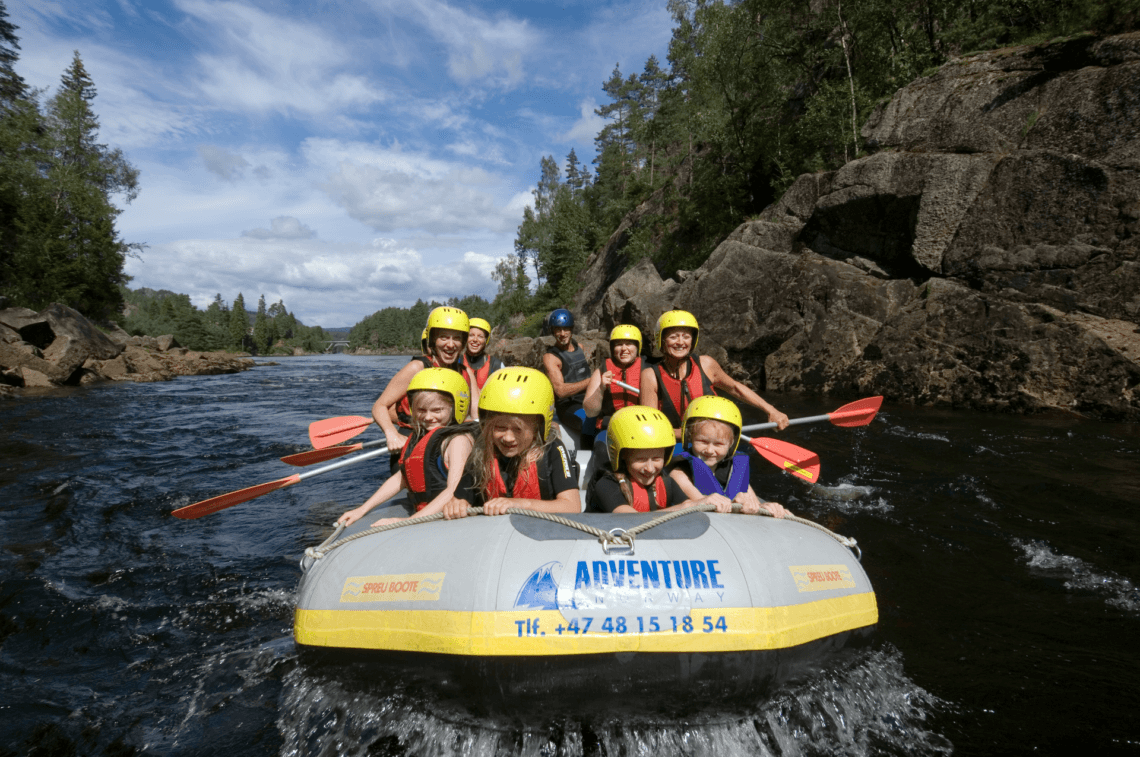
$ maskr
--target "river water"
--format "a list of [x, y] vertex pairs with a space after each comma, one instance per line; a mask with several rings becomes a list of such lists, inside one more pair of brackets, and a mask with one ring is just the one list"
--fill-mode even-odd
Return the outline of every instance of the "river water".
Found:
[[[880, 624], [869, 645], [826, 664], [811, 678], [765, 694], [661, 714], [651, 698], [603, 714], [574, 702], [526, 717], [488, 714], [474, 702], [445, 701], [401, 683], [299, 661], [290, 634], [299, 555], [326, 536], [336, 515], [365, 498], [384, 476], [385, 460], [322, 476], [200, 520], [180, 522], [169, 513], [182, 505], [293, 473], [276, 458], [307, 449], [307, 423], [334, 415], [363, 414], [404, 358], [329, 356], [298, 358], [235, 375], [70, 390], [0, 403], [0, 755], [242, 754], [247, 755], [715, 755], [1093, 753], [1140, 754], [1140, 425], [1093, 422], [1065, 416], [1013, 417], [890, 405], [866, 429], [802, 426], [783, 437], [821, 454], [824, 486], [812, 488], [759, 463], [753, 465], [757, 490], [859, 542], [879, 602]], [[792, 417], [833, 411], [842, 401], [777, 394], [769, 397]]]

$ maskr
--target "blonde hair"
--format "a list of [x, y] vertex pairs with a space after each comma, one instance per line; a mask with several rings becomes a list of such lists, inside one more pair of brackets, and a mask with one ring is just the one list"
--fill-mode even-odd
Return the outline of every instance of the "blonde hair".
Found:
[[467, 469], [473, 476], [475, 489], [486, 497], [489, 484], [494, 480], [494, 468], [496, 455], [493, 436], [493, 430], [508, 419], [517, 418], [533, 424], [533, 434], [530, 446], [508, 461], [506, 470], [501, 473], [504, 481], [513, 475], [519, 483], [517, 476], [523, 476], [523, 482], [527, 482], [527, 472], [532, 456], [536, 461], [549, 448], [556, 433], [554, 428], [544, 441], [542, 437], [544, 419], [537, 415], [501, 413], [482, 409], [480, 416], [480, 432], [474, 443], [472, 451], [468, 459]]
[[452, 425], [458, 422], [455, 417], [454, 400], [452, 396], [448, 393], [425, 389], [421, 389], [411, 393], [409, 400], [409, 414], [411, 417], [411, 424], [413, 435], [418, 437], [424, 433], [426, 429], [419, 419], [416, 409], [421, 396], [434, 395], [443, 399], [451, 408], [451, 415], [448, 421], [444, 425]]

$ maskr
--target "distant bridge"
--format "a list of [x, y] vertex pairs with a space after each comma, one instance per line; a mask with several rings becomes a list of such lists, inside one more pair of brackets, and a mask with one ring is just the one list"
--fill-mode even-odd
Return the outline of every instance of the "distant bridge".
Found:
[[337, 340], [323, 341], [322, 343], [326, 345], [324, 352], [326, 354], [339, 352], [343, 349], [347, 349], [349, 346], [349, 341], [346, 339]]

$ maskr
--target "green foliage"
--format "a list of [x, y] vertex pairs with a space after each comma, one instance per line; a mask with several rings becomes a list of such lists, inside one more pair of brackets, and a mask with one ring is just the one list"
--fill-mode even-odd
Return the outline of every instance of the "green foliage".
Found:
[[122, 195], [128, 203], [138, 194], [137, 173], [120, 151], [98, 143], [98, 120], [91, 106], [97, 93], [77, 51], [54, 96], [41, 106], [35, 92], [29, 93], [14, 68], [18, 44], [4, 7], [0, 2], [0, 264], [0, 291], [15, 304], [39, 309], [58, 301], [100, 321], [117, 318], [123, 304], [121, 287], [128, 279], [123, 271], [126, 256], [140, 248], [120, 239], [114, 225], [120, 210], [110, 202], [113, 195]]
[[258, 342], [256, 320], [253, 337], [249, 335], [249, 314], [245, 309], [243, 296], [239, 293], [232, 310], [227, 307], [219, 293], [204, 311], [197, 309], [186, 295], [163, 290], [144, 288], [132, 291], [123, 286], [121, 294], [126, 304], [125, 328], [130, 334], [156, 336], [172, 334], [181, 345], [194, 350], [243, 350], [250, 347], [259, 354], [292, 354], [295, 346], [310, 352], [323, 352], [326, 346], [323, 342], [331, 338], [322, 328], [304, 326], [279, 302], [264, 309], [264, 296], [260, 298], [258, 316], [261, 320], [262, 340]]

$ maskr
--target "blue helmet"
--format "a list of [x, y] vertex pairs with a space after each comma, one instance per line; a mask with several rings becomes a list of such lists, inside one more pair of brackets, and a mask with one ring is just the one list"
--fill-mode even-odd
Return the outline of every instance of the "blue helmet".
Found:
[[551, 312], [548, 322], [551, 329], [558, 327], [573, 328], [574, 322], [574, 317], [570, 311], [564, 308], [560, 308]]

